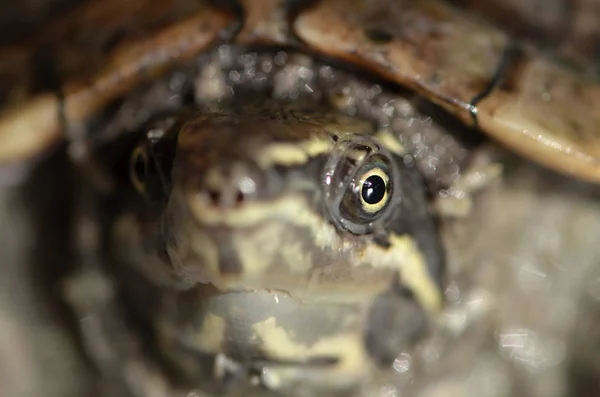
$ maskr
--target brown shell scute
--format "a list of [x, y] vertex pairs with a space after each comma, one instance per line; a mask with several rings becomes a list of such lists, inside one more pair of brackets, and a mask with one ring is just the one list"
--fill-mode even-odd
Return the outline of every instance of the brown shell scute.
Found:
[[[509, 42], [505, 35], [486, 24], [467, 17], [441, 2], [425, 1], [356, 0], [349, 2], [343, 0], [323, 1], [299, 16], [295, 22], [296, 34], [309, 45], [320, 51], [361, 64], [382, 74], [396, 82], [425, 94], [436, 102], [447, 105], [466, 120], [470, 118], [469, 110], [471, 101], [492, 84], [497, 70]], [[390, 36], [390, 40], [374, 40], [374, 31], [381, 37], [384, 33]]]
[[544, 44], [560, 40], [565, 34], [569, 24], [573, 7], [573, 1], [569, 0], [454, 0], [459, 4], [485, 16], [501, 26], [506, 26], [510, 33], [520, 36], [530, 37], [539, 40]]
[[[559, 54], [569, 47], [575, 52], [570, 60], [584, 71], [568, 71], [554, 59], [544, 57], [541, 51], [509, 38], [515, 31], [510, 19], [495, 18], [496, 25], [481, 16], [500, 7], [522, 18], [515, 25], [534, 13], [538, 3], [527, 1], [522, 8], [512, 0], [494, 0], [488, 4], [477, 0], [302, 0], [283, 2], [276, 0], [242, 0], [226, 2], [231, 7], [217, 8], [214, 2], [190, 0], [90, 0], [86, 5], [49, 27], [46, 34], [28, 49], [6, 48], [0, 60], [0, 96], [17, 100], [27, 98], [24, 106], [0, 112], [0, 140], [12, 143], [0, 146], [0, 162], [25, 159], [39, 153], [59, 138], [58, 100], [48, 87], [38, 87], [22, 64], [35, 57], [31, 48], [57, 48], [55, 59], [57, 72], [65, 98], [65, 115], [70, 125], [81, 125], [107, 105], [145, 81], [160, 76], [176, 63], [193, 59], [216, 44], [224, 42], [245, 46], [267, 45], [301, 46], [310, 53], [318, 52], [361, 66], [419, 94], [447, 110], [465, 124], [474, 126], [525, 156], [557, 171], [600, 183], [600, 122], [596, 113], [600, 106], [600, 84], [591, 64], [599, 56], [588, 50], [600, 42], [600, 9], [590, 0], [577, 1], [561, 21], [562, 0], [551, 0], [543, 15], [529, 24], [532, 30], [554, 32], [563, 38], [557, 45]], [[516, 45], [520, 46], [517, 57], [507, 56]], [[14, 85], [8, 94], [4, 86], [7, 81]], [[559, 25], [567, 30], [563, 35]]]
[[506, 58], [514, 46], [507, 33], [474, 14], [451, 6], [445, 2], [432, 0], [415, 1], [367, 0], [333, 0], [320, 2], [295, 20], [295, 33], [310, 46], [318, 51], [362, 65], [422, 94], [454, 114], [467, 125], [475, 121], [478, 128], [502, 142], [513, 150], [557, 171], [592, 181], [600, 182], [600, 122], [594, 111], [600, 108], [600, 85], [597, 79], [585, 80], [585, 75], [567, 71], [554, 60], [544, 58], [541, 53], [531, 48], [520, 48], [519, 56]]
[[595, 109], [600, 109], [600, 87], [596, 81], [589, 81], [541, 58], [529, 58], [518, 61], [509, 72], [505, 84], [501, 86], [491, 95], [479, 103], [479, 123], [481, 128], [511, 148], [549, 167], [587, 179], [596, 181], [600, 180], [600, 116]]
[[29, 64], [37, 61], [38, 53], [45, 53], [52, 62], [57, 74], [56, 78], [62, 82], [74, 79], [91, 80], [98, 71], [113, 57], [112, 50], [121, 45], [150, 35], [189, 16], [202, 9], [198, 2], [191, 0], [133, 0], [121, 2], [108, 0], [88, 0], [64, 15], [52, 21], [49, 25], [41, 26], [32, 41], [23, 46], [9, 48], [11, 55], [5, 57], [6, 48], [2, 48], [2, 59], [0, 63], [1, 86], [27, 80], [29, 94], [36, 94], [47, 87], [36, 87], [31, 85], [31, 80], [36, 80], [35, 76], [27, 76], [32, 70]]
[[[85, 8], [78, 10], [81, 19], [70, 20], [72, 25], [64, 26], [55, 39], [65, 38], [64, 48], [58, 55], [67, 57], [58, 64], [59, 74], [70, 76], [61, 87], [65, 97], [65, 115], [69, 123], [75, 125], [81, 124], [113, 100], [142, 82], [159, 75], [176, 62], [192, 59], [220, 39], [220, 33], [232, 23], [234, 17], [194, 0], [193, 10], [185, 7], [183, 12], [173, 12], [180, 9], [174, 3], [190, 3], [190, 0], [137, 0], [121, 7], [122, 2], [98, 0], [93, 1]], [[0, 140], [12, 145], [0, 145], [0, 162], [19, 160], [40, 153], [44, 148], [60, 139], [60, 130], [58, 110], [58, 98], [48, 92], [32, 98], [25, 105], [6, 110], [0, 114]], [[111, 31], [114, 39], [108, 47], [98, 46], [92, 41], [86, 49], [82, 37], [94, 36], [93, 28], [101, 30], [95, 34], [109, 38]], [[119, 11], [120, 7], [128, 10], [125, 16], [112, 20], [114, 11]], [[119, 29], [126, 27], [125, 21], [137, 21], [136, 28], [129, 31]], [[164, 20], [154, 18], [162, 12]], [[79, 37], [68, 39], [69, 33]], [[53, 28], [61, 29], [59, 24]]]
[[600, 3], [596, 0], [457, 0], [454, 1], [459, 4], [484, 16], [496, 24], [505, 28], [520, 41], [524, 39], [535, 42], [542, 47], [567, 59], [571, 62], [584, 69], [589, 69], [593, 73], [597, 73], [597, 65], [600, 55]]

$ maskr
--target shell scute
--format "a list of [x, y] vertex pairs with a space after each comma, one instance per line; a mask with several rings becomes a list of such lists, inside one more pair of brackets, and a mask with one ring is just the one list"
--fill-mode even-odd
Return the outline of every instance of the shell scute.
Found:
[[[296, 18], [294, 27], [298, 36], [317, 51], [361, 65], [423, 95], [453, 114], [465, 124], [473, 126], [503, 143], [511, 149], [553, 170], [590, 181], [600, 182], [600, 121], [594, 110], [600, 108], [600, 86], [597, 75], [567, 69], [557, 57], [551, 58], [537, 48], [512, 40], [510, 29], [504, 30], [474, 12], [451, 6], [448, 2], [431, 0], [416, 1], [366, 0], [320, 2]], [[378, 34], [373, 41], [372, 29], [386, 34]]]
[[[441, 104], [466, 121], [470, 121], [470, 103], [493, 82], [498, 67], [509, 44], [508, 38], [500, 31], [473, 18], [468, 18], [452, 7], [437, 1], [401, 1], [379, 0], [375, 1], [359, 0], [351, 1], [334, 0], [320, 3], [300, 15], [295, 21], [295, 32], [310, 46], [320, 51], [367, 67], [402, 85], [424, 94], [435, 102]], [[386, 32], [391, 38], [384, 43], [374, 42], [370, 34], [373, 30]]]
[[[19, 74], [19, 67], [24, 60], [32, 56], [31, 51], [47, 43], [52, 49], [52, 43], [60, 45], [53, 57], [64, 100], [64, 114], [69, 123], [76, 125], [83, 124], [101, 108], [142, 82], [151, 79], [178, 62], [191, 59], [223, 38], [222, 34], [234, 21], [234, 16], [214, 8], [203, 2], [187, 0], [138, 0], [125, 2], [115, 1], [94, 0], [77, 9], [63, 20], [54, 21], [48, 28], [48, 34], [41, 42], [11, 53], [11, 64], [3, 63], [2, 71], [7, 80], [13, 79], [27, 84], [28, 78]], [[35, 156], [61, 139], [59, 108], [60, 99], [50, 88], [37, 92], [28, 87], [17, 87], [13, 89], [29, 92], [24, 101], [11, 102], [0, 115], [0, 140], [12, 143], [0, 147], [0, 163], [24, 160]]]
[[[559, 0], [551, 1], [539, 18], [533, 18], [529, 30], [559, 34], [558, 54], [576, 51], [571, 60], [580, 70], [571, 70], [542, 51], [543, 45], [525, 45], [516, 35], [536, 36], [518, 24], [535, 13], [537, 3], [528, 0], [517, 6], [510, 0], [484, 2], [464, 0], [453, 3], [439, 0], [334, 0], [281, 2], [270, 0], [229, 2], [234, 7], [217, 8], [207, 2], [187, 0], [134, 0], [129, 2], [90, 0], [87, 4], [48, 27], [42, 39], [28, 47], [7, 47], [0, 61], [0, 101], [12, 104], [0, 114], [0, 139], [11, 143], [0, 146], [0, 162], [22, 160], [36, 155], [60, 139], [59, 100], [49, 87], [45, 87], [31, 77], [32, 71], [22, 66], [37, 56], [31, 48], [57, 49], [52, 59], [64, 98], [64, 113], [70, 125], [82, 125], [100, 109], [145, 81], [159, 76], [176, 63], [192, 59], [219, 42], [232, 42], [242, 45], [300, 46], [305, 49], [360, 66], [420, 94], [448, 111], [468, 126], [476, 127], [513, 150], [551, 169], [590, 181], [600, 181], [600, 120], [595, 111], [600, 107], [600, 87], [598, 75], [590, 64], [599, 57], [585, 50], [600, 40], [600, 22], [600, 12], [591, 1], [578, 2], [564, 18]], [[519, 56], [508, 56], [515, 47]]]
[[600, 86], [597, 80], [585, 78], [541, 57], [527, 57], [516, 62], [507, 75], [506, 84], [501, 85], [489, 96], [483, 99], [478, 105], [478, 119], [480, 128], [512, 149], [550, 168], [592, 181], [600, 181], [600, 118], [595, 110], [600, 108]]

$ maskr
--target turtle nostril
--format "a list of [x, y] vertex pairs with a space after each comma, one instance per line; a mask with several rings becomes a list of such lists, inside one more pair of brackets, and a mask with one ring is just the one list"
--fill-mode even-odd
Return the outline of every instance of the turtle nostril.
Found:
[[242, 204], [245, 198], [245, 197], [244, 193], [240, 190], [238, 190], [236, 194], [236, 196], [235, 201], [237, 205], [238, 205]]
[[228, 166], [223, 165], [211, 169], [203, 178], [201, 189], [201, 195], [206, 204], [212, 207], [221, 209], [225, 209], [243, 206], [257, 198], [258, 182], [263, 176], [260, 171], [254, 169], [252, 164], [242, 163], [235, 163]]
[[220, 192], [215, 190], [209, 190], [208, 193], [208, 197], [212, 205], [217, 206], [218, 206], [220, 202], [221, 196]]
[[240, 189], [238, 189], [231, 191], [221, 191], [214, 189], [206, 189], [205, 196], [212, 207], [224, 207], [239, 206], [243, 204], [248, 198], [244, 191]]

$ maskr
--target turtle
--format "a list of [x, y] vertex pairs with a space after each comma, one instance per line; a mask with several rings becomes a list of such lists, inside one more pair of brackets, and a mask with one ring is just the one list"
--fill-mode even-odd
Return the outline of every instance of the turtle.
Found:
[[[595, 55], [590, 51], [599, 32], [585, 30], [580, 18], [598, 14], [600, 7], [592, 1], [577, 3], [564, 21], [564, 3], [557, 1], [540, 11], [534, 1], [524, 10], [508, 1], [377, 0], [245, 1], [138, 0], [126, 2], [89, 0], [44, 28], [26, 47], [13, 46], [2, 52], [0, 100], [6, 105], [0, 116], [1, 164], [31, 164], [61, 149], [78, 170], [77, 242], [82, 277], [66, 295], [81, 316], [99, 301], [124, 317], [107, 319], [104, 331], [80, 331], [106, 377], [127, 358], [107, 358], [98, 346], [111, 341], [110, 332], [138, 336], [160, 368], [176, 380], [208, 389], [251, 386], [287, 393], [299, 386], [324, 390], [352, 390], [378, 368], [390, 366], [400, 351], [412, 348], [432, 327], [444, 303], [445, 253], [439, 226], [448, 210], [438, 199], [466, 195], [499, 169], [480, 165], [475, 154], [487, 138], [551, 170], [591, 183], [600, 180], [595, 135], [600, 123], [593, 111], [600, 102]], [[133, 354], [127, 342], [114, 341], [122, 355]], [[115, 283], [115, 296], [97, 285]], [[515, 22], [524, 15], [530, 32]], [[99, 294], [95, 299], [80, 299], [84, 294]], [[563, 47], [550, 46], [561, 38]]]

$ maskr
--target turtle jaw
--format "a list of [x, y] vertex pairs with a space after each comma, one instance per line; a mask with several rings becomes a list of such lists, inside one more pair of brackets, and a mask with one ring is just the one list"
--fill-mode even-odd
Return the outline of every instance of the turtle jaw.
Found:
[[379, 265], [375, 244], [367, 237], [341, 232], [320, 210], [318, 190], [308, 193], [288, 192], [272, 199], [249, 202], [244, 205], [230, 208], [216, 208], [203, 198], [194, 193], [186, 194], [180, 190], [174, 190], [165, 215], [166, 249], [171, 265], [177, 274], [190, 281], [213, 284], [219, 291], [279, 290], [303, 301], [318, 300], [324, 302], [369, 302], [372, 297], [387, 289], [396, 276], [396, 269]]
[[[222, 290], [281, 289], [290, 292], [300, 285], [309, 283], [310, 271], [321, 262], [332, 259], [331, 243], [339, 239], [335, 227], [324, 219], [309, 203], [315, 202], [306, 194], [286, 194], [267, 200], [258, 200], [231, 206], [216, 205], [203, 194], [173, 191], [165, 215], [166, 252], [176, 272], [202, 283], [210, 283]], [[320, 239], [315, 241], [315, 235]]]

